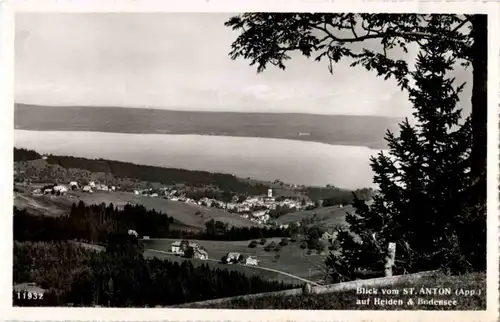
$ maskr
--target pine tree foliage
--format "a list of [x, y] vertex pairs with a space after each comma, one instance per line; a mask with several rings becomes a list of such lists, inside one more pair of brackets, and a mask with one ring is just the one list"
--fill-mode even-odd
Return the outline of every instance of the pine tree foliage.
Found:
[[[356, 212], [347, 216], [349, 231], [340, 231], [339, 236], [342, 252], [337, 255], [331, 254], [326, 263], [334, 280], [339, 281], [353, 279], [357, 269], [383, 270], [389, 241], [397, 244], [395, 271], [401, 273], [443, 268], [453, 271], [460, 271], [485, 268], [486, 247], [485, 216], [478, 215], [479, 211], [471, 206], [474, 187], [470, 173], [470, 159], [472, 140], [470, 118], [461, 119], [461, 110], [456, 108], [464, 84], [455, 85], [454, 79], [447, 76], [455, 63], [455, 58], [450, 53], [449, 44], [435, 39], [421, 40], [421, 50], [417, 57], [416, 70], [410, 74], [414, 84], [408, 88], [409, 96], [414, 108], [415, 125], [411, 125], [408, 119], [401, 123], [399, 135], [388, 132], [386, 138], [389, 148], [389, 153], [381, 152], [370, 160], [374, 174], [374, 181], [379, 187], [379, 191], [370, 207], [360, 200], [355, 201]], [[442, 23], [438, 18], [430, 20], [428, 28], [441, 28]]]

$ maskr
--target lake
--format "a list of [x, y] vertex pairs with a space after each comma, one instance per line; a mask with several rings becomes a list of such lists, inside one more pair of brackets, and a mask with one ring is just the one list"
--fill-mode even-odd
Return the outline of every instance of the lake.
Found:
[[287, 183], [322, 186], [329, 184], [344, 188], [374, 187], [372, 180], [373, 174], [369, 164], [369, 158], [380, 151], [365, 147], [337, 145], [283, 139], [219, 136], [152, 134], [136, 134], [66, 131], [42, 131], [14, 130], [15, 147], [37, 150], [37, 152], [91, 158], [101, 158], [135, 163], [139, 164], [234, 174], [238, 176], [271, 181], [279, 179]]

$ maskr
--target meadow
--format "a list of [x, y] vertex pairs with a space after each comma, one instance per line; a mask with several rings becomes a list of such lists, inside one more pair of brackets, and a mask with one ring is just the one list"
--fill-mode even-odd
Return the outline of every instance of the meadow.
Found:
[[[226, 223], [230, 226], [245, 227], [259, 226], [259, 225], [238, 215], [230, 213], [220, 209], [208, 208], [182, 202], [168, 200], [161, 197], [148, 197], [126, 192], [97, 191], [93, 193], [86, 193], [79, 191], [71, 191], [65, 196], [34, 196], [27, 193], [18, 193], [14, 201], [16, 206], [21, 209], [25, 208], [29, 211], [33, 213], [47, 214], [56, 216], [67, 213], [73, 203], [78, 203], [80, 200], [89, 205], [94, 204], [112, 204], [119, 207], [128, 204], [140, 204], [149, 209], [164, 213], [173, 218], [177, 222], [177, 226], [184, 226], [184, 228], [193, 228], [197, 230], [205, 228], [205, 222], [212, 219]], [[199, 215], [194, 214], [199, 211]]]
[[305, 219], [313, 221], [314, 224], [318, 224], [321, 228], [326, 229], [331, 229], [339, 225], [345, 225], [345, 217], [346, 213], [354, 212], [354, 208], [350, 205], [342, 207], [336, 206], [324, 207], [320, 207], [315, 209], [309, 210], [299, 211], [286, 214], [277, 218], [276, 221], [280, 224], [288, 224], [294, 222], [299, 222]]
[[[218, 261], [229, 252], [237, 252], [247, 256], [254, 256], [260, 261], [259, 266], [284, 272], [313, 281], [324, 279], [324, 265], [325, 255], [321, 255], [314, 252], [308, 255], [306, 250], [300, 248], [298, 241], [294, 243], [290, 243], [286, 246], [281, 247], [280, 252], [272, 251], [268, 252], [264, 250], [264, 246], [259, 244], [256, 248], [248, 248], [250, 241], [224, 241], [192, 240], [199, 245], [204, 247], [208, 253], [209, 259]], [[157, 240], [142, 240], [145, 249], [150, 249], [169, 252], [171, 245], [176, 239], [159, 239]], [[281, 239], [277, 238], [269, 238], [266, 243], [274, 242], [279, 243]], [[231, 265], [231, 266], [220, 264], [225, 268], [235, 268], [240, 265]], [[279, 274], [281, 278], [285, 281], [289, 280], [289, 276]], [[267, 275], [268, 271], [259, 270], [259, 275], [263, 274]], [[175, 258], [183, 259], [174, 255], [167, 255]], [[252, 271], [257, 269], [249, 267]], [[293, 279], [295, 283], [298, 280]], [[279, 254], [279, 258], [275, 257]]]

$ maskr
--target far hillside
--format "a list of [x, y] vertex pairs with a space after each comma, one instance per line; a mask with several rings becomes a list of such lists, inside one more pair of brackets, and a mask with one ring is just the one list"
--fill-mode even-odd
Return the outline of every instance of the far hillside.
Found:
[[371, 148], [386, 148], [386, 143], [383, 138], [387, 130], [398, 132], [398, 118], [375, 116], [345, 115], [325, 115], [282, 113], [249, 113], [182, 111], [170, 110], [135, 108], [68, 106], [40, 106], [21, 104], [15, 104], [15, 128], [25, 130], [50, 131], [88, 131], [122, 133], [159, 134], [192, 134], [243, 137], [255, 137], [298, 140], [340, 145], [363, 146]]

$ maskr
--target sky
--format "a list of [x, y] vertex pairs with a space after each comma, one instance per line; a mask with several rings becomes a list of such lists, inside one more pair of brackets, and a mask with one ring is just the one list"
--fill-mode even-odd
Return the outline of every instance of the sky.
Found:
[[[319, 63], [296, 54], [287, 63], [285, 72], [273, 66], [258, 75], [255, 66], [250, 67], [249, 62], [241, 59], [234, 61], [229, 58], [230, 46], [238, 34], [222, 24], [233, 14], [223, 13], [24, 13], [16, 15], [15, 70], [15, 99], [17, 103], [43, 105], [114, 106], [185, 110], [368, 115], [403, 117], [411, 115], [411, 106], [405, 92], [400, 91], [395, 82], [390, 80], [385, 81], [360, 67], [349, 67], [349, 61], [342, 61], [335, 66], [333, 75], [329, 73], [326, 62]], [[457, 79], [471, 82], [471, 71], [459, 71]], [[415, 50], [404, 58], [409, 61], [414, 59]]]

